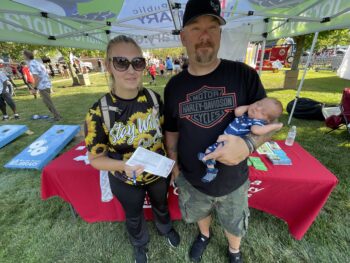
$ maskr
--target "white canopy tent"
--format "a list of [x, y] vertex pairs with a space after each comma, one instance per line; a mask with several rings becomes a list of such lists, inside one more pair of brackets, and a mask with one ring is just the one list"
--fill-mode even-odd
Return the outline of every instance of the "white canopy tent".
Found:
[[[158, 48], [175, 47], [181, 45], [178, 34], [181, 27], [182, 18], [187, 0], [155, 0], [149, 1], [129, 0], [1, 0], [0, 13], [0, 41], [7, 41], [46, 45], [76, 47], [80, 48], [105, 50], [108, 39], [120, 34], [132, 36], [142, 48]], [[350, 0], [221, 0], [222, 16], [226, 19], [227, 23], [223, 28], [221, 48], [219, 52], [220, 57], [243, 61], [245, 57], [246, 48], [249, 41], [264, 41], [334, 29], [350, 28]], [[301, 88], [300, 84], [297, 95]]]
[[[0, 11], [0, 41], [8, 41], [47, 45], [64, 46], [104, 50], [109, 38], [119, 34], [125, 34], [135, 38], [143, 48], [159, 48], [180, 46], [178, 32], [181, 28], [182, 17], [187, 0], [154, 0], [150, 1], [130, 0], [124, 1], [118, 0], [1, 0]], [[350, 27], [350, 0], [221, 0], [222, 14], [228, 22], [223, 28], [223, 48], [232, 48], [232, 40], [236, 40], [243, 36], [245, 40], [256, 41], [269, 40], [321, 31], [325, 30]]]

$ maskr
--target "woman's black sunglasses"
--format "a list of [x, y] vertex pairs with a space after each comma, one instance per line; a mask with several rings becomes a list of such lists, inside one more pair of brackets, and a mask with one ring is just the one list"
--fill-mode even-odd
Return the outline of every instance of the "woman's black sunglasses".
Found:
[[146, 63], [145, 58], [141, 57], [137, 57], [133, 58], [130, 62], [126, 57], [121, 57], [117, 56], [119, 57], [113, 57], [109, 59], [113, 62], [114, 69], [121, 72], [128, 70], [128, 69], [130, 65], [131, 64], [134, 70], [137, 71], [142, 71], [145, 69], [146, 65]]

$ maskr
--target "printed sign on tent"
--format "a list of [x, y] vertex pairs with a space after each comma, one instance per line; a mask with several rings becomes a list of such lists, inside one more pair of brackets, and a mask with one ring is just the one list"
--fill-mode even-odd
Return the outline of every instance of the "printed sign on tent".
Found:
[[41, 169], [59, 153], [73, 138], [80, 130], [80, 126], [76, 125], [54, 125], [20, 153], [4, 166], [5, 168], [20, 169]]
[[0, 148], [1, 148], [9, 143], [21, 135], [26, 131], [28, 130], [27, 126], [25, 125], [0, 125]]

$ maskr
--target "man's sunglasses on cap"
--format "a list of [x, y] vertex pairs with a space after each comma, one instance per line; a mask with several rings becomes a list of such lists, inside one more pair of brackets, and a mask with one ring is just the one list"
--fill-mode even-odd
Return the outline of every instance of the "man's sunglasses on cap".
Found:
[[145, 69], [146, 65], [146, 63], [145, 58], [141, 57], [136, 57], [129, 61], [128, 58], [124, 57], [113, 57], [109, 59], [112, 61], [115, 70], [122, 72], [128, 70], [128, 69], [130, 65], [131, 64], [134, 70], [137, 71], [142, 71]]

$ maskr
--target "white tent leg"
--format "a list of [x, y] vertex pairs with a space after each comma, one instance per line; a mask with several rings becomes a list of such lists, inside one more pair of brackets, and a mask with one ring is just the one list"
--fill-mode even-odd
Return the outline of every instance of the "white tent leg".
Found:
[[254, 67], [255, 67], [257, 63], [258, 53], [260, 46], [261, 45], [257, 43], [256, 45], [255, 43], [254, 50], [255, 50], [254, 55], [253, 63]]
[[296, 104], [299, 97], [300, 92], [302, 88], [303, 83], [310, 63], [313, 52], [317, 39], [319, 32], [316, 32], [314, 36], [310, 52], [307, 59], [304, 70], [302, 78], [299, 84], [294, 102], [290, 115], [288, 121], [288, 125], [290, 125], [293, 114], [295, 110]]
[[260, 77], [261, 75], [263, 65], [264, 55], [266, 43], [266, 38], [263, 39], [261, 54], [259, 66], [259, 70], [258, 73]]

